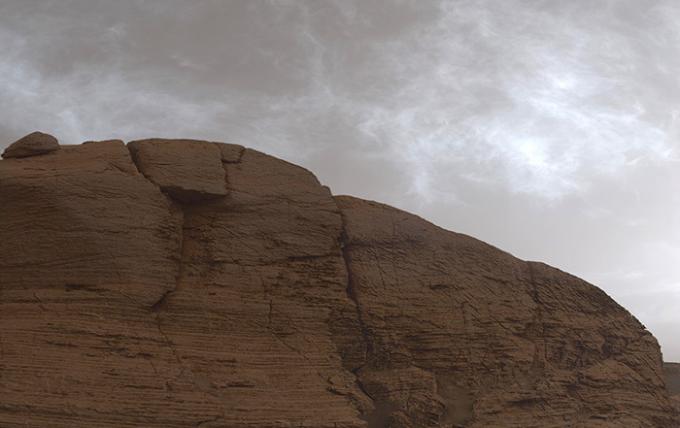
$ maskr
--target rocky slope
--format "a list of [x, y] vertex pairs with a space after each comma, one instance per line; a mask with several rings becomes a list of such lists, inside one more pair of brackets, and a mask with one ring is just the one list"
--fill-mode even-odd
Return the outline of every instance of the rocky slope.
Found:
[[523, 261], [468, 236], [445, 231], [411, 214], [377, 203], [344, 196], [335, 197], [306, 169], [237, 145], [185, 140], [104, 141], [56, 147], [46, 134], [34, 134], [8, 148], [0, 170], [0, 427], [403, 427], [674, 427], [679, 426], [663, 378], [661, 357], [656, 340], [642, 325], [598, 288], [546, 265]]

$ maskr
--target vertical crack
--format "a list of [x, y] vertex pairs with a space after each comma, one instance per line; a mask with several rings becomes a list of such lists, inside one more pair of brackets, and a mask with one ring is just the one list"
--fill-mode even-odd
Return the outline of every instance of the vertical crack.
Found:
[[[351, 268], [351, 258], [349, 251], [348, 239], [344, 227], [344, 219], [343, 221], [343, 229], [340, 240], [341, 251], [347, 274], [347, 283], [346, 292], [348, 297], [353, 303], [355, 307], [360, 331], [364, 345], [364, 365], [366, 364], [369, 357], [373, 352], [373, 345], [368, 333], [363, 316], [363, 312], [361, 304], [358, 297]], [[362, 367], [360, 367], [354, 370], [358, 370]]]
[[268, 307], [267, 326], [270, 330], [272, 326], [273, 306], [273, 301], [270, 297]]
[[547, 361], [547, 349], [546, 326], [543, 311], [543, 304], [540, 298], [538, 287], [535, 276], [534, 263], [532, 262], [527, 262], [529, 273], [529, 279], [531, 287], [531, 296], [536, 306], [536, 311], [534, 317], [534, 321], [537, 326], [536, 339], [542, 339], [543, 345], [543, 363], [541, 364], [539, 360], [539, 348], [537, 343], [534, 359], [534, 365], [544, 368]]
[[222, 152], [222, 156], [221, 161], [224, 172], [224, 177], [225, 187], [229, 193], [230, 189], [231, 190], [230, 186], [229, 171], [229, 165], [240, 164], [246, 150], [244, 146], [234, 146], [239, 150], [235, 157], [225, 156], [223, 149], [225, 145], [220, 143], [216, 143]]
[[[174, 344], [162, 327], [161, 312], [167, 305], [169, 297], [178, 290], [184, 273], [185, 245], [185, 241], [184, 237], [187, 218], [184, 207], [181, 202], [177, 201], [144, 174], [138, 164], [139, 160], [136, 152], [133, 147], [127, 145], [131, 158], [133, 164], [142, 176], [146, 178], [151, 183], [163, 194], [167, 197], [171, 205], [171, 209], [176, 209], [182, 217], [180, 223], [178, 230], [178, 237], [176, 257], [177, 269], [174, 286], [170, 289], [164, 292], [156, 302], [151, 305], [150, 310], [154, 314], [156, 327], [159, 334], [162, 338], [178, 365], [179, 371], [177, 378], [182, 377], [186, 370], [184, 363]], [[166, 386], [170, 386], [166, 380]]]
[[[347, 275], [347, 282], [346, 293], [349, 299], [354, 305], [356, 312], [356, 316], [363, 344], [363, 358], [360, 366], [352, 368], [350, 372], [354, 375], [356, 385], [360, 391], [375, 404], [375, 399], [368, 391], [363, 383], [359, 371], [369, 363], [374, 353], [374, 345], [365, 322], [361, 303], [358, 296], [354, 276], [352, 272], [349, 239], [346, 230], [346, 221], [342, 212], [340, 212], [342, 223], [342, 229], [339, 241], [342, 257], [344, 262]], [[368, 414], [362, 412], [362, 417], [370, 417], [370, 413]]]
[[186, 215], [182, 206], [179, 205], [182, 217], [181, 226], [179, 229], [178, 244], [177, 274], [176, 274], [174, 287], [163, 294], [151, 307], [151, 312], [158, 312], [166, 307], [169, 296], [177, 291], [184, 273], [185, 243], [184, 237], [186, 225]]
[[155, 314], [157, 329], [159, 333], [164, 339], [166, 344], [175, 358], [180, 367], [180, 373], [178, 377], [184, 372], [183, 362], [176, 350], [173, 343], [163, 329], [160, 317], [160, 314]]
[[158, 189], [169, 201], [173, 207], [178, 207], [178, 211], [182, 216], [181, 225], [179, 229], [177, 257], [178, 268], [174, 286], [173, 288], [164, 292], [156, 302], [152, 304], [150, 308], [152, 312], [157, 312], [161, 310], [166, 306], [168, 297], [178, 289], [179, 283], [183, 274], [184, 244], [184, 231], [186, 227], [186, 216], [184, 207], [180, 201], [178, 201], [165, 191], [152, 180], [144, 174], [142, 169], [139, 164], [139, 157], [137, 151], [134, 146], [127, 144], [126, 147], [130, 155], [131, 162], [139, 173], [148, 181]]

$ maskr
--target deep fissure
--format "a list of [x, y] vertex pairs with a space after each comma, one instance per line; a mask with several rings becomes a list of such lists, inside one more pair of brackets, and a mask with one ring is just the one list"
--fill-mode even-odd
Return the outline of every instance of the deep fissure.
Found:
[[[339, 241], [341, 253], [344, 263], [347, 276], [347, 280], [346, 293], [349, 299], [354, 304], [358, 324], [361, 336], [364, 346], [363, 350], [364, 352], [362, 364], [358, 367], [353, 368], [350, 372], [354, 375], [356, 384], [360, 391], [371, 400], [375, 407], [375, 398], [370, 394], [361, 380], [360, 370], [367, 365], [372, 357], [374, 350], [373, 344], [363, 317], [362, 309], [356, 289], [351, 266], [351, 256], [349, 253], [349, 240], [346, 230], [346, 221], [341, 211], [340, 213], [342, 224], [342, 229]], [[371, 413], [365, 414], [361, 413], [363, 418], [369, 418]]]

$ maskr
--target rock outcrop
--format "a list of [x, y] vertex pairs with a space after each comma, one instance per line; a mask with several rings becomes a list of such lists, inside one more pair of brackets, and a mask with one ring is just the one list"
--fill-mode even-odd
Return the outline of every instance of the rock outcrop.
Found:
[[199, 141], [152, 139], [125, 144], [115, 140], [63, 147], [42, 155], [0, 161], [0, 427], [335, 427], [678, 427], [678, 421], [664, 382], [660, 352], [655, 339], [642, 325], [598, 288], [541, 263], [525, 262], [470, 237], [446, 231], [415, 216], [381, 204], [345, 196], [335, 197], [307, 170], [242, 146]]
[[142, 174], [159, 187], [165, 193], [177, 200], [188, 202], [222, 197], [227, 195], [225, 176], [225, 171], [222, 165], [220, 147], [215, 143], [187, 140], [169, 140], [151, 139], [130, 142], [128, 146], [135, 162], [138, 166]]
[[664, 363], [664, 373], [667, 387], [668, 391], [671, 396], [671, 399], [678, 412], [680, 412], [680, 363]]

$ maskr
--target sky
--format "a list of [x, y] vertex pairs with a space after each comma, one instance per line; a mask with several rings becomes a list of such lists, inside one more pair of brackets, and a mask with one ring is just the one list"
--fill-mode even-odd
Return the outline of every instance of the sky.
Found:
[[447, 229], [472, 235], [524, 259], [542, 261], [596, 284], [629, 310], [659, 339], [666, 361], [680, 361], [680, 157], [680, 3], [675, 0], [452, 0], [222, 1], [212, 0], [0, 0], [0, 149], [35, 129], [55, 135], [63, 145], [110, 138], [129, 140], [151, 137], [192, 138], [241, 144], [278, 156], [312, 170], [336, 194], [349, 194], [386, 203], [417, 214]]

